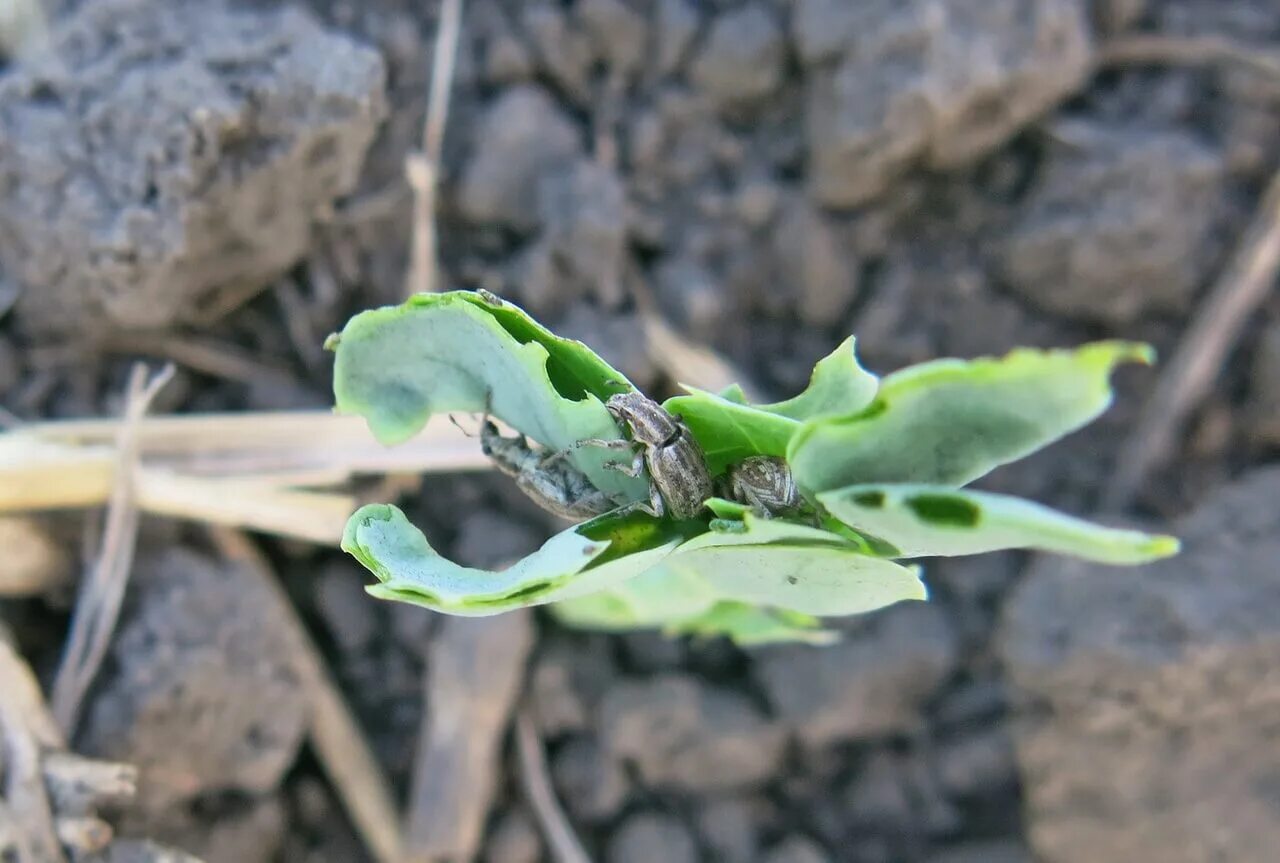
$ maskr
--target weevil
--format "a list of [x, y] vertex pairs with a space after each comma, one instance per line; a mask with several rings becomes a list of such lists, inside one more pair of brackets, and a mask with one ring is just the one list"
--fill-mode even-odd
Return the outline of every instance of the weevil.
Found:
[[691, 519], [698, 514], [706, 500], [714, 494], [714, 485], [701, 447], [680, 418], [667, 411], [660, 405], [637, 391], [612, 395], [606, 402], [606, 409], [630, 436], [624, 440], [585, 439], [574, 446], [596, 446], [613, 449], [630, 449], [635, 454], [631, 463], [611, 462], [607, 465], [636, 478], [647, 469], [650, 482], [650, 496], [647, 504], [637, 504], [639, 508], [659, 518], [668, 515], [677, 520]]
[[805, 504], [789, 467], [784, 459], [774, 456], [754, 456], [747, 458], [731, 467], [725, 477], [723, 494], [728, 498], [750, 506], [759, 516], [768, 517], [797, 514]]
[[482, 451], [490, 458], [498, 470], [514, 479], [521, 491], [544, 509], [570, 520], [581, 521], [606, 513], [618, 507], [618, 503], [594, 486], [586, 475], [567, 460], [568, 451], [549, 452], [533, 448], [523, 434], [512, 438], [502, 436], [497, 426], [486, 416], [482, 421], [480, 439]]

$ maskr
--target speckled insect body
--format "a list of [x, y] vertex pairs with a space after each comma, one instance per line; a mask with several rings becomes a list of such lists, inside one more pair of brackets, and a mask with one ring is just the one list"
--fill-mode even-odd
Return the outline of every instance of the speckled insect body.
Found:
[[494, 423], [486, 418], [482, 423], [480, 438], [482, 450], [492, 461], [499, 471], [513, 478], [524, 494], [548, 511], [570, 520], [579, 521], [595, 517], [617, 508], [618, 503], [594, 486], [586, 475], [568, 462], [566, 451], [550, 452], [534, 449], [523, 435], [512, 438], [502, 436]]
[[747, 458], [730, 468], [725, 478], [725, 495], [731, 499], [750, 506], [759, 516], [768, 517], [794, 514], [801, 510], [805, 503], [796, 484], [793, 474], [784, 459], [774, 456], [755, 456]]
[[631, 392], [611, 396], [606, 403], [607, 410], [630, 435], [630, 440], [585, 439], [577, 444], [632, 450], [635, 456], [629, 465], [615, 462], [610, 465], [634, 477], [647, 470], [650, 481], [650, 500], [645, 508], [658, 518], [668, 515], [677, 520], [691, 519], [699, 513], [705, 501], [714, 494], [714, 485], [701, 447], [681, 420], [641, 393]]

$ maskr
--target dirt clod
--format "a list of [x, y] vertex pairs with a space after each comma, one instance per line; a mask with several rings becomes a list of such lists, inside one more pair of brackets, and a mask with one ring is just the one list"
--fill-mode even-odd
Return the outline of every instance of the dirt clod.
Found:
[[694, 792], [725, 791], [761, 784], [777, 771], [783, 755], [784, 729], [767, 721], [743, 695], [712, 687], [682, 675], [665, 675], [645, 681], [619, 683], [610, 689], [600, 706], [599, 721], [604, 747], [611, 757], [632, 762], [646, 782]]
[[697, 863], [699, 855], [693, 838], [683, 824], [670, 816], [654, 813], [643, 812], [628, 817], [614, 834], [609, 843], [605, 856], [606, 863], [649, 863], [660, 860], [666, 863]]
[[1280, 620], [1273, 612], [1280, 600], [1280, 576], [1274, 562], [1280, 558], [1280, 519], [1272, 502], [1280, 491], [1280, 470], [1259, 469], [1206, 500], [1176, 527], [1187, 545], [1182, 555], [1117, 578], [1103, 567], [1055, 561], [1036, 567], [1013, 595], [1004, 615], [1003, 656], [1023, 697], [1040, 700], [1050, 709], [1027, 716], [1018, 727], [1018, 756], [1027, 795], [1030, 841], [1045, 861], [1089, 860], [1110, 863], [1151, 856], [1174, 862], [1266, 859], [1278, 840], [1274, 788], [1280, 760], [1272, 741], [1280, 699]]
[[1054, 155], [1044, 176], [1017, 215], [1003, 259], [1003, 269], [1012, 289], [1062, 315], [1125, 324], [1149, 312], [1184, 311], [1214, 258], [1213, 231], [1223, 212], [1222, 189], [1224, 166], [1220, 155], [1185, 133], [1160, 131], [1115, 131], [1086, 123], [1068, 122], [1056, 127], [1066, 149]]
[[889, 609], [868, 622], [867, 628], [846, 636], [839, 644], [819, 649], [790, 646], [760, 651], [757, 672], [772, 704], [805, 743], [815, 746], [909, 730], [917, 720], [920, 705], [950, 673], [957, 660], [957, 638], [945, 614], [934, 605], [910, 604]]
[[109, 329], [164, 327], [188, 319], [214, 292], [230, 286], [266, 282], [302, 258], [311, 243], [316, 217], [354, 187], [367, 147], [384, 112], [384, 67], [376, 53], [322, 27], [301, 9], [231, 10], [220, 2], [182, 6], [158, 0], [104, 0], [85, 4], [53, 30], [51, 52], [32, 57], [0, 81], [0, 253], [8, 275], [23, 288], [13, 314], [30, 330], [83, 333]]
[[138, 765], [141, 772], [138, 800], [140, 813], [157, 813], [218, 793], [262, 794], [275, 788], [295, 757], [305, 728], [306, 706], [293, 646], [267, 611], [272, 607], [258, 579], [235, 565], [222, 564], [189, 550], [175, 547], [139, 560], [128, 603], [109, 656], [109, 668], [90, 702], [79, 741], [83, 752]]

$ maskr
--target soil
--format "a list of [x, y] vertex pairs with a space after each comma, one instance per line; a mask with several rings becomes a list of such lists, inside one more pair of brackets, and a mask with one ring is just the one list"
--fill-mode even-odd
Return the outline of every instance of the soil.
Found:
[[[655, 396], [673, 391], [640, 328], [636, 289], [646, 289], [672, 327], [732, 360], [766, 396], [785, 397], [803, 385], [814, 362], [852, 332], [865, 365], [881, 374], [911, 362], [1113, 337], [1151, 341], [1167, 357], [1236, 243], [1280, 157], [1280, 86], [1249, 67], [1099, 64], [1106, 42], [1132, 34], [1229, 39], [1274, 51], [1280, 41], [1280, 7], [1269, 0], [911, 0], [467, 0], [445, 149], [438, 222], [446, 284], [490, 289], [521, 304], [551, 328], [587, 341]], [[1280, 452], [1280, 299], [1273, 293], [1237, 343], [1216, 388], [1127, 518], [1181, 531], [1189, 551], [1174, 564], [1131, 572], [1032, 563], [1018, 554], [926, 563], [933, 601], [842, 621], [839, 646], [760, 648], [569, 632], [540, 617], [526, 687], [560, 800], [594, 860], [880, 863], [1264, 859], [1280, 838], [1275, 743], [1277, 636], [1275, 461]], [[0, 407], [21, 420], [114, 414], [136, 346], [175, 340], [215, 348], [237, 363], [183, 362], [157, 412], [269, 410], [330, 405], [329, 364], [318, 345], [352, 313], [402, 296], [412, 202], [401, 168], [421, 135], [438, 4], [398, 0], [277, 2], [73, 0], [51, 5], [51, 55], [10, 56], [0, 66]], [[126, 834], [220, 860], [353, 861], [367, 858], [302, 736], [305, 718], [290, 650], [248, 581], [180, 526], [148, 519], [126, 612], [74, 748], [143, 766], [143, 796], [116, 820]], [[422, 610], [368, 600], [358, 566], [339, 552], [268, 540], [263, 543], [398, 792], [407, 797], [435, 621]], [[495, 565], [534, 550], [556, 526], [498, 476], [435, 477], [402, 503], [442, 553], [467, 565]], [[1116, 406], [1094, 425], [981, 484], [1088, 514], [1155, 378], [1152, 370], [1123, 369]], [[505, 754], [480, 859], [508, 863], [549, 859]], [[67, 620], [66, 592], [47, 601], [0, 600], [0, 612], [38, 672], [54, 668]], [[181, 859], [117, 843], [110, 860]], [[73, 550], [79, 524], [41, 524]]]

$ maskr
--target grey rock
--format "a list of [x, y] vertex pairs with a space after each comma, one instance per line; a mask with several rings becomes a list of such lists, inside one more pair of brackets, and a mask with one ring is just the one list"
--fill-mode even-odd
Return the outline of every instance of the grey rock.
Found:
[[625, 298], [622, 281], [627, 227], [626, 196], [620, 179], [614, 171], [594, 161], [583, 160], [543, 177], [538, 187], [538, 204], [542, 235], [557, 299], [562, 302], [585, 296], [593, 297], [604, 308], [617, 308]]
[[633, 76], [645, 62], [649, 32], [645, 17], [622, 0], [582, 0], [575, 8], [575, 13], [594, 44], [596, 55], [602, 58], [613, 75]]
[[11, 341], [0, 336], [0, 394], [5, 393], [16, 386], [22, 378], [22, 364], [17, 350]]
[[597, 823], [616, 815], [625, 802], [629, 784], [619, 764], [605, 756], [595, 738], [582, 736], [569, 740], [556, 751], [551, 762], [552, 777], [561, 799], [575, 820], [590, 823]]
[[1209, 497], [1175, 527], [1185, 543], [1182, 555], [1129, 572], [1056, 559], [1033, 568], [1008, 601], [999, 642], [1005, 665], [1022, 699], [1044, 705], [1024, 715], [1015, 730], [1029, 837], [1038, 858], [1049, 862], [1087, 859], [1099, 863], [1152, 859], [1181, 863], [1270, 859], [1280, 837], [1277, 787], [1280, 753], [1275, 746], [1276, 717], [1280, 715], [1280, 509], [1280, 468], [1257, 469]]
[[205, 863], [185, 851], [164, 846], [147, 840], [129, 839], [117, 839], [97, 859], [104, 863]]
[[632, 762], [647, 783], [693, 792], [728, 791], [762, 784], [774, 776], [782, 761], [785, 739], [783, 728], [772, 724], [742, 695], [700, 684], [687, 676], [665, 675], [640, 682], [622, 682], [611, 689], [600, 704], [599, 725], [604, 746], [613, 758]]
[[697, 33], [699, 22], [697, 13], [688, 0], [657, 0], [654, 16], [657, 45], [657, 54], [656, 58], [658, 70], [662, 75], [668, 75], [678, 70], [685, 59]]
[[857, 260], [850, 254], [835, 223], [804, 199], [796, 196], [784, 209], [772, 235], [777, 271], [774, 278], [777, 292], [788, 300], [787, 304], [806, 325], [825, 328], [844, 318], [857, 295], [859, 286], [859, 268]]
[[316, 608], [339, 648], [346, 653], [358, 652], [364, 649], [380, 634], [378, 616], [364, 589], [364, 583], [359, 573], [346, 560], [325, 565], [316, 578], [315, 595]]
[[618, 675], [606, 649], [599, 644], [587, 645], [556, 640], [542, 645], [533, 669], [530, 684], [531, 711], [536, 725], [545, 737], [586, 730], [597, 704]]
[[110, 651], [108, 669], [88, 706], [78, 749], [88, 754], [135, 764], [140, 770], [138, 805], [142, 811], [157, 811], [219, 792], [265, 793], [276, 787], [298, 751], [305, 727], [307, 706], [296, 646], [273, 615], [275, 602], [257, 576], [234, 564], [223, 564], [179, 547], [138, 561], [127, 606]]
[[590, 36], [570, 19], [563, 4], [546, 0], [532, 0], [521, 7], [522, 30], [533, 46], [536, 57], [547, 74], [562, 91], [578, 104], [586, 104], [590, 95], [589, 79], [591, 67], [595, 59], [594, 45]]
[[1221, 157], [1184, 132], [1124, 131], [1078, 121], [1058, 124], [1054, 130], [1064, 143], [1051, 155], [1043, 178], [1015, 217], [1002, 258], [1003, 271], [1010, 287], [1042, 307], [1065, 316], [1124, 324], [1151, 312], [1185, 311], [1213, 259], [1213, 232], [1223, 212], [1225, 172]]
[[153, 0], [105, 0], [81, 6], [53, 29], [52, 50], [11, 69], [0, 84], [0, 253], [9, 277], [23, 288], [14, 311], [22, 325], [39, 332], [97, 332], [125, 328], [161, 328], [196, 317], [203, 302], [224, 287], [267, 283], [297, 262], [311, 245], [314, 221], [353, 188], [378, 124], [385, 114], [384, 67], [377, 53], [323, 28], [302, 9], [231, 10], [222, 2], [183, 5]]
[[605, 855], [606, 863], [690, 863], [697, 863], [699, 856], [693, 837], [681, 822], [669, 816], [653, 813], [640, 813], [628, 817], [610, 838]]
[[943, 610], [931, 604], [908, 603], [876, 613], [865, 622], [867, 626], [846, 636], [839, 644], [820, 648], [789, 646], [758, 650], [755, 670], [771, 703], [807, 745], [820, 746], [843, 740], [861, 739], [910, 730], [921, 723], [919, 709], [957, 664], [958, 645], [956, 635]]
[[462, 519], [452, 548], [454, 557], [464, 565], [488, 568], [501, 568], [509, 565], [529, 554], [541, 545], [545, 538], [539, 531], [495, 509], [485, 508], [475, 508]]
[[692, 81], [718, 106], [727, 108], [759, 101], [774, 92], [782, 81], [785, 43], [780, 23], [766, 6], [755, 2], [715, 16], [705, 43], [692, 66]]
[[1280, 322], [1273, 322], [1261, 335], [1250, 364], [1249, 395], [1245, 412], [1246, 429], [1251, 441], [1261, 445], [1280, 445]]
[[585, 303], [574, 303], [554, 330], [563, 337], [577, 339], [587, 343], [612, 366], [620, 371], [642, 391], [647, 391], [658, 381], [659, 373], [641, 321], [635, 314], [607, 313]]
[[1145, 12], [1148, 4], [1146, 0], [1092, 0], [1092, 21], [1097, 32], [1102, 35], [1116, 35], [1135, 25]]
[[537, 827], [528, 813], [521, 808], [506, 810], [499, 818], [489, 834], [483, 859], [488, 863], [537, 863], [541, 860], [542, 844]]
[[971, 842], [949, 848], [929, 857], [927, 863], [1036, 863], [1029, 850], [1020, 842], [1013, 840], [997, 840], [988, 842]]
[[761, 859], [761, 863], [827, 863], [832, 859], [821, 846], [810, 838], [798, 835], [792, 835], [785, 838], [769, 850]]
[[1017, 786], [1018, 776], [1012, 739], [1004, 727], [995, 727], [939, 744], [936, 756], [937, 778], [943, 792], [951, 797], [965, 799], [980, 796], [987, 797], [1010, 793]]
[[[980, 4], [958, 0], [911, 0], [901, 3], [882, 0], [837, 12], [829, 4], [802, 4], [799, 18], [802, 50], [813, 56], [839, 55], [834, 61], [815, 68], [809, 76], [806, 114], [810, 141], [810, 189], [815, 198], [829, 206], [854, 206], [878, 195], [909, 166], [918, 163], [945, 169], [974, 161], [1077, 90], [1088, 72], [1090, 56], [1086, 15], [1082, 0], [992, 0]], [[835, 25], [825, 37], [812, 36], [829, 17]]]
[[581, 145], [577, 128], [542, 89], [529, 85], [509, 88], [490, 106], [480, 121], [475, 140], [475, 152], [464, 168], [457, 193], [459, 210], [467, 220], [479, 223], [493, 223], [529, 232], [538, 226], [538, 186], [540, 178], [569, 165], [581, 155]]
[[190, 851], [203, 863], [268, 863], [276, 859], [286, 828], [286, 811], [277, 796], [272, 795], [253, 799], [226, 811], [218, 811], [216, 801], [212, 811], [196, 812], [180, 809], [152, 815], [140, 819], [126, 817], [124, 828], [130, 834], [144, 834], [168, 845]]
[[711, 800], [698, 814], [697, 821], [699, 833], [713, 860], [723, 863], [750, 863], [755, 859], [760, 846], [759, 830], [749, 801], [737, 797]]
[[873, 754], [845, 789], [843, 817], [854, 826], [880, 834], [904, 833], [914, 822], [915, 804], [911, 797], [908, 772], [902, 759], [880, 750]]

